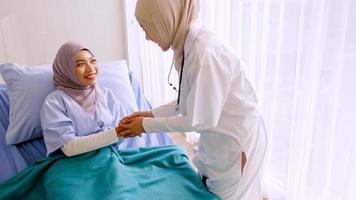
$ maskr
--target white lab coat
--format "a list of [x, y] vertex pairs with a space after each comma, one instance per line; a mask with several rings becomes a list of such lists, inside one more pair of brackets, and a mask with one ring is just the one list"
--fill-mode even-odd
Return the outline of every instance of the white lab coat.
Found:
[[[217, 195], [222, 199], [241, 200], [262, 200], [262, 165], [266, 149], [267, 139], [262, 117], [258, 108], [256, 95], [253, 87], [246, 74], [244, 64], [234, 51], [217, 39], [215, 35], [192, 25], [189, 30], [184, 48], [185, 58], [181, 88], [181, 98], [178, 112], [175, 111], [176, 101], [164, 105], [152, 110], [154, 118], [146, 118], [142, 121], [146, 132], [154, 132], [195, 131], [200, 133], [200, 139], [198, 143], [198, 151], [193, 161], [197, 168], [200, 175], [208, 176], [207, 185], [209, 190]], [[241, 152], [245, 152], [247, 159], [243, 174], [241, 175]]]

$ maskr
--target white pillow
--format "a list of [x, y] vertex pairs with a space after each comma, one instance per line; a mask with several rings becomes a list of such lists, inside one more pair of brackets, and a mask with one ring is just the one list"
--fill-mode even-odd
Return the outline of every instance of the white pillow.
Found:
[[[44, 100], [48, 94], [55, 90], [53, 80], [53, 74], [51, 65], [34, 66], [30, 67], [13, 63], [8, 63], [0, 65], [1, 74], [8, 87], [8, 94], [10, 107], [9, 120], [9, 125], [6, 134], [6, 144], [15, 144], [43, 136], [40, 121], [40, 110]], [[124, 106], [127, 110], [128, 114], [138, 110], [135, 97], [131, 86], [127, 64], [123, 59], [119, 61], [105, 62], [98, 63], [100, 71], [98, 78], [98, 83], [102, 86], [109, 88], [113, 91], [117, 98]]]

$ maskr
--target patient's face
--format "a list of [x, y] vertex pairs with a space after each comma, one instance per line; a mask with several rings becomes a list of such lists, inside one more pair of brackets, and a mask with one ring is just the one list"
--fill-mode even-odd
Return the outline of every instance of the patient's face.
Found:
[[94, 85], [96, 83], [96, 79], [98, 71], [96, 58], [89, 52], [87, 50], [83, 50], [79, 52], [78, 52], [76, 56], [76, 63], [75, 70], [76, 76], [79, 81], [81, 85], [86, 86]]

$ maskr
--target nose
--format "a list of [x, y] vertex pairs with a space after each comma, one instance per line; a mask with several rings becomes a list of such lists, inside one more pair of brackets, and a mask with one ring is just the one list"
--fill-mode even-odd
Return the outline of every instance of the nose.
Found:
[[149, 33], [148, 35], [146, 31], [145, 33], [146, 37], [146, 40], [151, 41], [152, 41], [152, 39], [149, 35]]
[[86, 70], [89, 72], [95, 71], [95, 64], [88, 62]]

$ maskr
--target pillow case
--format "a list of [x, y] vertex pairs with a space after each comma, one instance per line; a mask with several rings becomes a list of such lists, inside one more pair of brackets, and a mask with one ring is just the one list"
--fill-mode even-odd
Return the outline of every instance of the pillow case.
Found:
[[[1, 74], [8, 87], [8, 94], [10, 107], [9, 118], [9, 125], [6, 134], [6, 143], [10, 145], [19, 143], [42, 136], [42, 130], [40, 120], [40, 110], [45, 99], [48, 94], [55, 90], [53, 79], [52, 65], [32, 66], [32, 67], [11, 63], [7, 63], [0, 65]], [[118, 60], [120, 61], [104, 62], [98, 62], [99, 69], [98, 84], [104, 87], [111, 89], [118, 99], [127, 110], [128, 114], [138, 110], [134, 94], [130, 82], [128, 68], [125, 60]]]

